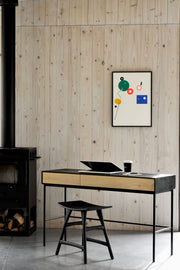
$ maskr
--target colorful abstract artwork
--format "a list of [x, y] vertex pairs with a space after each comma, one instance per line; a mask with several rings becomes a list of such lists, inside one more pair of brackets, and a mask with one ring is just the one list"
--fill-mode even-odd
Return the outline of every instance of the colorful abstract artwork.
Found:
[[152, 83], [152, 72], [150, 71], [146, 72], [146, 71], [137, 72], [130, 71], [126, 72], [112, 72], [112, 83], [113, 97], [113, 101], [112, 126], [142, 126], [146, 127], [148, 126], [152, 126], [152, 91], [151, 87]]

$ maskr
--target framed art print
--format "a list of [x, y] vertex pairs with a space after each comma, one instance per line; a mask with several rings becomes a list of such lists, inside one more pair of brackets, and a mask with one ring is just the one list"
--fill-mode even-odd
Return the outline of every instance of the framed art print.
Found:
[[112, 114], [112, 126], [122, 126], [126, 127], [131, 126], [131, 127], [136, 126], [148, 127], [152, 126], [152, 71], [126, 71], [128, 72], [123, 71], [117, 72], [112, 72], [112, 89], [113, 93], [112, 108], [113, 113]]

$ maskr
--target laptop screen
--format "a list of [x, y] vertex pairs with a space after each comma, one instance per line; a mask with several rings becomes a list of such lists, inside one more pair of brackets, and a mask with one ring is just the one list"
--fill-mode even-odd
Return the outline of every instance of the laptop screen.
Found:
[[105, 162], [89, 161], [82, 161], [80, 162], [87, 166], [92, 170], [94, 171], [105, 172], [109, 172], [122, 171], [119, 167], [114, 164], [110, 162]]

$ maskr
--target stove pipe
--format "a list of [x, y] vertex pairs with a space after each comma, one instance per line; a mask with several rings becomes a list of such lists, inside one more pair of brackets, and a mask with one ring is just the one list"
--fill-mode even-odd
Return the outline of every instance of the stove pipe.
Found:
[[1, 136], [2, 140], [2, 148], [15, 148], [15, 8], [18, 4], [18, 0], [0, 0], [0, 5], [2, 8], [2, 20], [1, 24], [2, 30], [1, 38], [2, 44], [2, 61], [1, 65], [2, 73], [2, 82], [1, 86], [2, 96], [1, 102], [2, 106], [1, 115], [1, 122], [2, 124], [1, 128], [2, 132]]

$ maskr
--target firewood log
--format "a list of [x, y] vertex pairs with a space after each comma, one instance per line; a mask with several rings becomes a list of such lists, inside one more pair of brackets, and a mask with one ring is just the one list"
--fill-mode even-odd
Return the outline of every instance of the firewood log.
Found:
[[14, 216], [14, 218], [18, 221], [20, 225], [24, 224], [24, 220], [23, 216], [22, 216], [18, 213], [17, 212]]
[[9, 219], [8, 224], [8, 229], [11, 230], [13, 225], [13, 219]]
[[0, 222], [0, 228], [2, 228], [6, 225], [4, 223]]
[[1, 209], [0, 212], [0, 216], [4, 222], [6, 215], [7, 217], [8, 211], [8, 209], [5, 210]]
[[12, 229], [10, 230], [12, 231], [18, 231], [18, 228], [14, 228]]
[[31, 220], [30, 223], [30, 228], [33, 228], [35, 225], [33, 220]]

